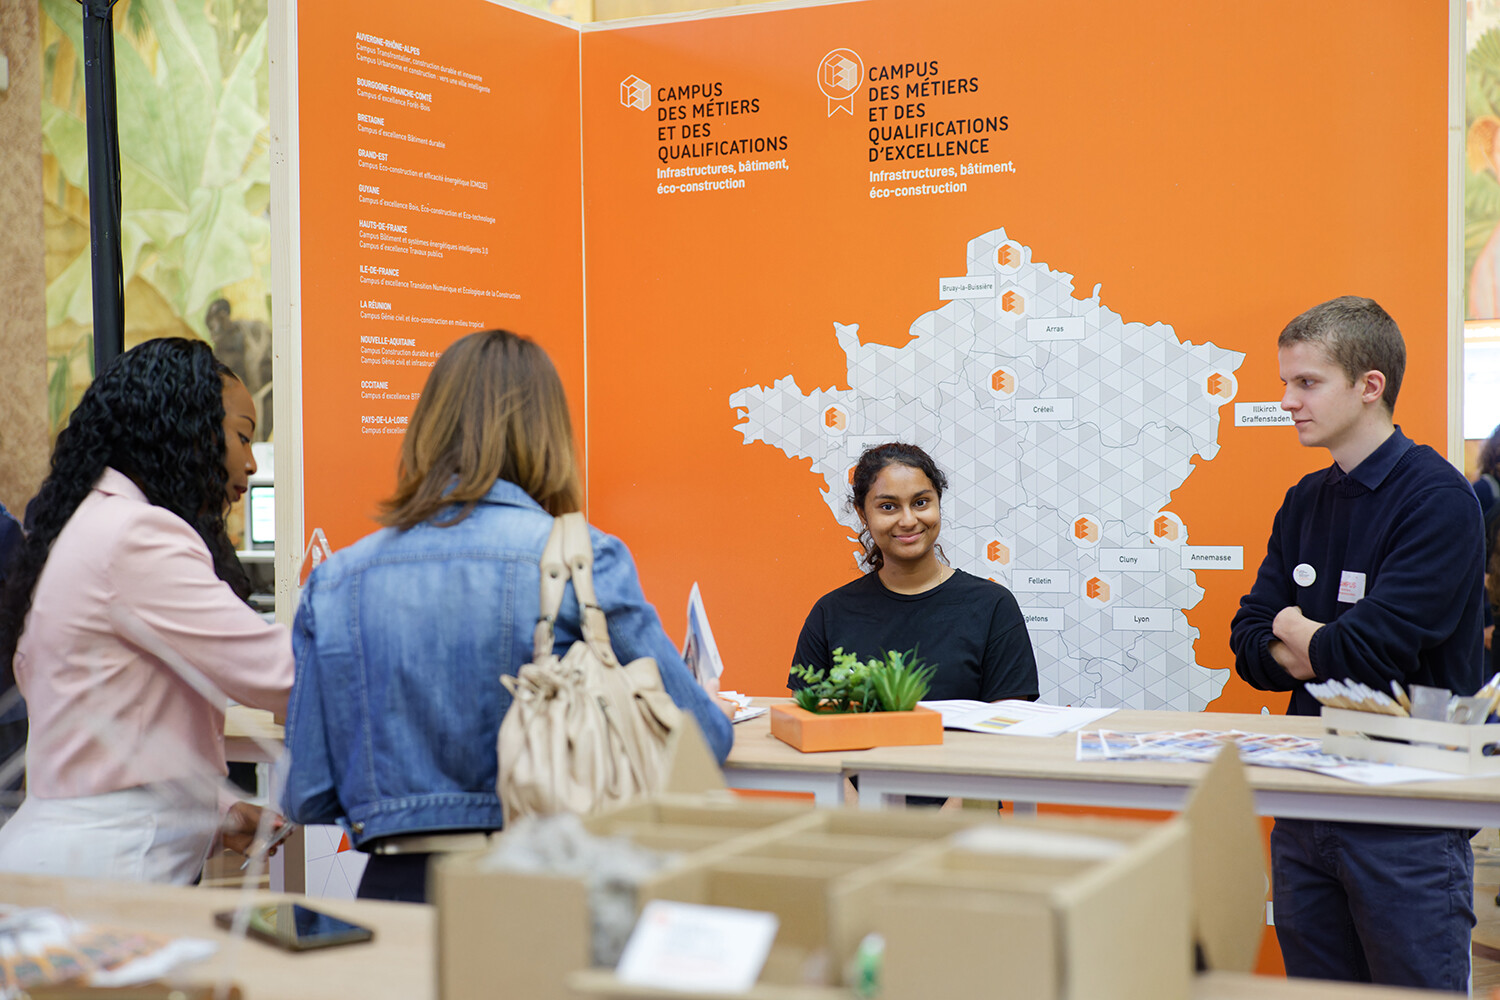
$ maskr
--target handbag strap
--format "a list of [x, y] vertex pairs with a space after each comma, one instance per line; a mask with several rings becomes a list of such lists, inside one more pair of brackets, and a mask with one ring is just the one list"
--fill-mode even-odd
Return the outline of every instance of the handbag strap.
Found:
[[552, 654], [555, 641], [555, 625], [567, 581], [571, 578], [580, 609], [582, 637], [608, 666], [618, 665], [609, 636], [606, 616], [597, 599], [592, 576], [593, 554], [592, 541], [586, 519], [580, 511], [556, 517], [541, 562], [540, 614], [534, 634], [533, 659], [539, 660]]
[[540, 560], [539, 616], [534, 629], [533, 662], [538, 661], [552, 653], [555, 641], [554, 635], [556, 619], [570, 574], [563, 547], [563, 521], [559, 518], [555, 518]]

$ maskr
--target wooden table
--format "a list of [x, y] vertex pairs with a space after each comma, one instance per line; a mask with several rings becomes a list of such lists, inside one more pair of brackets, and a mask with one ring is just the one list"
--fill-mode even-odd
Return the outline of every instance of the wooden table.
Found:
[[228, 708], [225, 714], [225, 759], [232, 762], [273, 763], [279, 756], [284, 743], [284, 727], [275, 721], [272, 712], [234, 704]]
[[1219, 972], [1200, 975], [1194, 981], [1191, 994], [1192, 1000], [1435, 1000], [1439, 997], [1453, 997], [1454, 994], [1408, 988], [1375, 986], [1364, 984], [1292, 979]]
[[178, 937], [208, 938], [220, 942], [218, 953], [203, 963], [182, 967], [185, 982], [211, 984], [224, 975], [241, 986], [248, 1000], [379, 1000], [427, 1000], [435, 997], [435, 909], [423, 905], [327, 899], [310, 901], [313, 907], [375, 930], [374, 941], [295, 954], [252, 939], [236, 940], [213, 922], [213, 913], [235, 908], [248, 898], [258, 902], [273, 902], [291, 898], [262, 892], [181, 887], [81, 879], [0, 875], [0, 902], [51, 908], [83, 922], [135, 927]]
[[[735, 744], [725, 766], [726, 781], [734, 788], [812, 793], [818, 806], [836, 807], [844, 802], [844, 777], [858, 775], [861, 808], [899, 807], [905, 795], [953, 796], [1014, 802], [1020, 811], [1042, 803], [1179, 811], [1207, 765], [1141, 761], [1077, 762], [1075, 733], [1052, 738], [1015, 737], [947, 730], [942, 745], [803, 754], [770, 735], [769, 714], [735, 725]], [[1247, 770], [1259, 815], [1475, 829], [1500, 826], [1500, 776], [1372, 787], [1308, 772], [1253, 766]], [[1100, 721], [1104, 728], [1132, 732], [1204, 728], [1321, 736], [1322, 721], [1311, 717], [1121, 710]], [[252, 736], [279, 743], [281, 727], [252, 709], [231, 709], [226, 726], [226, 748], [250, 747], [261, 753]]]
[[[1017, 802], [1022, 811], [1038, 802], [1179, 811], [1207, 765], [1138, 761], [1077, 762], [1075, 733], [1052, 738], [1015, 737], [947, 730], [942, 745], [880, 748], [865, 751], [800, 754], [769, 735], [769, 723], [764, 717], [736, 726], [736, 745], [725, 769], [730, 786], [820, 791], [818, 802], [835, 802], [832, 773], [858, 776], [861, 808], [886, 808], [900, 805], [905, 795], [954, 796]], [[1500, 778], [1490, 777], [1372, 787], [1308, 772], [1253, 766], [1247, 770], [1259, 814], [1271, 816], [1468, 828], [1500, 826]], [[1202, 728], [1321, 736], [1321, 720], [1305, 717], [1121, 710], [1099, 721], [1104, 728], [1132, 732]]]
[[[180, 969], [182, 982], [211, 985], [222, 975], [241, 985], [247, 1000], [382, 1000], [435, 1000], [435, 959], [435, 908], [412, 904], [322, 899], [314, 901], [315, 908], [374, 929], [374, 941], [296, 955], [253, 940], [235, 940], [213, 922], [212, 914], [239, 906], [245, 895], [234, 891], [75, 879], [0, 875], [0, 902], [52, 908], [84, 922], [135, 927], [177, 937], [211, 938], [221, 945], [213, 958]], [[1428, 992], [1211, 972], [1194, 980], [1191, 1000], [1412, 1000], [1438, 996]], [[748, 995], [784, 1000], [795, 995], [835, 998], [853, 996], [840, 990], [807, 988], [790, 992], [758, 987]], [[596, 995], [627, 997], [662, 997], [658, 990], [602, 989]], [[273, 902], [288, 898], [267, 893], [253, 893], [256, 902]], [[605, 983], [607, 974], [595, 972], [585, 978]]]
[[[844, 801], [845, 760], [853, 755], [847, 752], [802, 753], [770, 734], [769, 713], [734, 725], [735, 743], [724, 766], [725, 780], [732, 788], [812, 793], [816, 804], [821, 807], [839, 807]], [[756, 705], [784, 703], [782, 699], [756, 699]]]
[[[1379, 987], [1362, 984], [1289, 979], [1232, 973], [1213, 972], [1196, 977], [1191, 984], [1190, 1000], [1434, 1000], [1454, 995], [1408, 988]], [[610, 973], [600, 969], [573, 974], [570, 981], [579, 997], [601, 997], [605, 1000], [721, 1000], [726, 994], [704, 992], [668, 992], [660, 989], [622, 984]], [[857, 1000], [852, 990], [829, 987], [798, 987], [757, 984], [748, 991], [730, 995], [743, 1000]]]

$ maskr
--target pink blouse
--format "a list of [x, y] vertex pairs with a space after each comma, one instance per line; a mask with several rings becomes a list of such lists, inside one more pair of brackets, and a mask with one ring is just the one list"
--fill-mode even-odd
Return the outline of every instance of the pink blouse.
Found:
[[15, 674], [29, 714], [28, 793], [43, 798], [82, 797], [169, 779], [225, 774], [222, 694], [253, 707], [284, 712], [294, 672], [289, 630], [265, 622], [214, 574], [210, 552], [194, 530], [178, 516], [150, 504], [129, 477], [108, 468], [55, 540], [40, 577], [16, 653]]

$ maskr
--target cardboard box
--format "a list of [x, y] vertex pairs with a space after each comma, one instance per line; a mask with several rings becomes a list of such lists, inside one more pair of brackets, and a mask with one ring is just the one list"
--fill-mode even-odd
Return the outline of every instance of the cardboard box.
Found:
[[772, 735], [803, 752], [868, 749], [881, 746], [941, 744], [944, 740], [941, 714], [919, 706], [910, 712], [814, 713], [793, 705], [778, 704], [770, 708], [770, 727]]
[[747, 800], [726, 791], [723, 795], [666, 795], [647, 801], [634, 803], [585, 819], [584, 826], [590, 832], [600, 836], [624, 836], [642, 846], [658, 850], [692, 853], [717, 848], [747, 833], [771, 827], [813, 813], [810, 803], [791, 800]]
[[885, 941], [882, 1000], [924, 1000], [929, 997], [1003, 995], [1034, 1000], [1186, 1000], [1193, 969], [1189, 907], [1189, 834], [1184, 820], [1148, 824], [1056, 818], [981, 828], [846, 878], [833, 888], [836, 950], [848, 954], [864, 935], [877, 932]]
[[[991, 836], [983, 828], [921, 847], [842, 878], [833, 885], [831, 951], [850, 956], [866, 932], [877, 931], [885, 937], [884, 1000], [981, 994], [1034, 998], [1146, 998], [1168, 1000], [1187, 996], [1196, 953], [1208, 969], [1248, 972], [1253, 969], [1264, 932], [1265, 864], [1252, 793], [1237, 753], [1223, 754], [1208, 768], [1180, 818], [1161, 825], [1088, 818], [1049, 817], [1008, 823], [986, 851], [964, 841]], [[1004, 850], [1004, 836], [1027, 829], [1046, 838], [1024, 850]], [[844, 822], [830, 814], [830, 825], [843, 830]]]
[[1237, 753], [1220, 753], [1200, 782], [1182, 813], [1190, 830], [1192, 858], [1192, 914], [1194, 937], [1203, 969], [1247, 973], [1255, 970], [1262, 939], [1266, 932], [1264, 905], [1269, 884], [1265, 860], [1265, 848], [1255, 812], [1253, 793]]
[[1470, 725], [1408, 718], [1323, 706], [1322, 717], [1326, 730], [1322, 743], [1324, 751], [1352, 758], [1399, 764], [1466, 775], [1483, 776], [1500, 774], [1500, 756], [1485, 756], [1484, 748], [1500, 744], [1500, 724]]
[[811, 811], [701, 853], [642, 889], [640, 902], [657, 899], [773, 912], [778, 916], [779, 929], [759, 983], [774, 986], [834, 985], [839, 982], [858, 939], [844, 946], [835, 940], [836, 923], [830, 906], [839, 879], [940, 842], [960, 831], [1000, 822], [995, 816], [972, 812], [939, 813], [935, 810], [876, 812], [838, 809]]
[[[585, 821], [592, 832], [625, 834], [642, 843], [695, 848], [640, 887], [638, 905], [655, 898], [776, 912], [781, 928], [758, 984], [740, 1000], [831, 1000], [849, 995], [835, 986], [863, 937], [874, 930], [885, 936], [885, 999], [999, 994], [1024, 998], [1183, 1000], [1194, 968], [1193, 941], [1210, 969], [1251, 969], [1263, 934], [1264, 866], [1251, 794], [1237, 755], [1228, 753], [1211, 766], [1181, 818], [1158, 824], [1066, 817], [1003, 821], [981, 812], [814, 810], [790, 803], [728, 799], [716, 796], [671, 797], [630, 805]], [[447, 857], [433, 869], [433, 897], [439, 908], [439, 986], [444, 1000], [510, 995], [550, 1000], [573, 996], [648, 998], [666, 994], [620, 983], [606, 970], [588, 970], [589, 914], [582, 880], [476, 870], [474, 855]]]
[[[444, 1000], [489, 1000], [498, 992], [531, 1000], [565, 1000], [567, 975], [590, 966], [591, 927], [586, 885], [581, 878], [482, 870], [480, 862], [486, 851], [442, 856], [434, 860], [429, 883], [431, 901], [438, 907], [437, 964], [439, 995]], [[811, 814], [810, 805], [771, 800], [747, 800], [708, 793], [697, 796], [664, 796], [656, 800], [634, 803], [585, 819], [585, 828], [598, 835], [624, 835], [643, 847], [683, 853], [683, 861], [704, 852], [724, 852], [739, 838]]]
[[[642, 896], [766, 911], [776, 913], [781, 927], [758, 983], [736, 1000], [822, 1000], [850, 996], [837, 984], [864, 934], [878, 930], [886, 940], [883, 998], [981, 995], [1068, 999], [1102, 996], [1178, 1000], [1187, 997], [1194, 968], [1194, 938], [1211, 968], [1252, 966], [1263, 928], [1264, 874], [1249, 790], [1236, 755], [1230, 754], [1211, 767], [1183, 818], [1160, 824], [1064, 817], [1012, 822], [975, 812], [817, 810], [753, 832], [693, 858], [643, 889]], [[621, 983], [606, 971], [597, 970], [570, 978], [576, 997], [667, 998], [666, 992]], [[1029, 850], [1004, 849], [1006, 838], [1018, 835]], [[963, 841], [990, 837], [989, 849]]]
[[590, 923], [586, 884], [578, 878], [481, 871], [478, 867], [479, 854], [454, 854], [435, 860], [429, 880], [431, 899], [438, 908], [437, 947], [438, 996], [446, 1000], [490, 1000], [498, 994], [542, 1000], [564, 1000], [568, 995], [564, 983], [569, 972], [589, 967]]

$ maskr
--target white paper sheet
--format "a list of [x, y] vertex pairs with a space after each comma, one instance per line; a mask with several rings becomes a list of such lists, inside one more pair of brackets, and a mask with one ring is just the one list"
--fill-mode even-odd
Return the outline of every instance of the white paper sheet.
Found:
[[738, 723], [761, 716], [768, 712], [768, 707], [753, 707], [752, 702], [752, 696], [731, 690], [720, 690], [719, 696], [735, 705], [737, 710], [731, 722]]
[[1077, 730], [1113, 713], [1117, 709], [1058, 706], [1016, 699], [990, 702], [957, 699], [919, 702], [922, 706], [937, 711], [942, 715], [944, 728], [1018, 736], [1051, 737]]
[[779, 919], [772, 913], [659, 900], [648, 901], [623, 952], [615, 974], [624, 982], [671, 990], [730, 993], [747, 991], [757, 980], [778, 929]]

